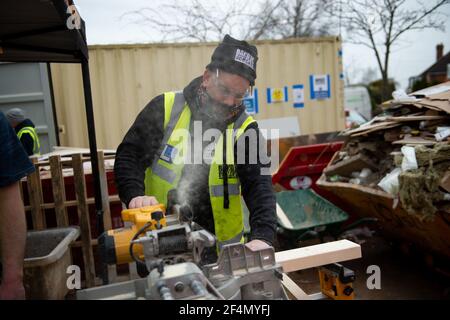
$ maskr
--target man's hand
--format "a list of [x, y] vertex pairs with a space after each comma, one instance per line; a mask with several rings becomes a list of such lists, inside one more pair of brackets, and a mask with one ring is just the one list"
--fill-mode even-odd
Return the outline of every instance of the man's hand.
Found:
[[2, 282], [0, 286], [0, 300], [25, 300], [25, 291], [22, 280], [18, 279], [13, 281], [6, 280]]
[[246, 246], [252, 250], [252, 251], [256, 251], [264, 249], [270, 247], [270, 245], [265, 242], [261, 240], [256, 239], [251, 241], [247, 243], [246, 242]]
[[130, 202], [128, 206], [129, 209], [140, 208], [142, 207], [155, 205], [160, 204], [154, 196], [139, 196], [134, 198], [130, 201]]

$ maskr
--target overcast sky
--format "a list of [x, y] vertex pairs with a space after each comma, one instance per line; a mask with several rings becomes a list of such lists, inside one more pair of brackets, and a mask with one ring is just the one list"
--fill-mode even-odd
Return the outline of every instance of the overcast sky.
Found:
[[[99, 0], [76, 0], [75, 2], [80, 9], [81, 15], [86, 22], [88, 44], [112, 44], [147, 43], [155, 40], [150, 30], [128, 22], [120, 17], [127, 12], [150, 6], [156, 6], [164, 1], [160, 0], [134, 0], [130, 1], [118, 0], [103, 1]], [[417, 31], [411, 31], [405, 34], [400, 45], [396, 47], [392, 55], [389, 68], [390, 76], [400, 83], [400, 88], [406, 89], [409, 77], [419, 74], [426, 69], [436, 61], [436, 46], [439, 42], [444, 44], [444, 54], [450, 51], [450, 19], [447, 19], [445, 32], [433, 30]], [[363, 74], [362, 70], [369, 67], [378, 69], [373, 52], [364, 47], [346, 43], [344, 38], [343, 50], [344, 54], [344, 68], [348, 75], [352, 76], [352, 82], [357, 82]], [[442, 11], [450, 16], [450, 5], [446, 5]]]

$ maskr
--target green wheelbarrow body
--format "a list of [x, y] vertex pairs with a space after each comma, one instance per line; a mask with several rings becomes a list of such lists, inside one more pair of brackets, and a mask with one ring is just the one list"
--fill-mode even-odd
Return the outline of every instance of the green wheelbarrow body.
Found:
[[[277, 239], [280, 247], [287, 248], [298, 247], [298, 242], [306, 239], [317, 238], [323, 243], [324, 236], [330, 236], [337, 239], [341, 233], [349, 229], [349, 227], [343, 228], [344, 223], [349, 219], [349, 215], [344, 211], [320, 196], [311, 189], [300, 189], [291, 191], [283, 191], [276, 193], [277, 205], [279, 208], [277, 210]], [[250, 231], [249, 220], [249, 212], [244, 203], [244, 219], [245, 233], [248, 237]], [[352, 228], [356, 225], [352, 223]]]

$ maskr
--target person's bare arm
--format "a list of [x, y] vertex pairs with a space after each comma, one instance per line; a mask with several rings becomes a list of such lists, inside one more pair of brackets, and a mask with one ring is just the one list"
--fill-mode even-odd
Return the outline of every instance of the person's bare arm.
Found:
[[26, 222], [24, 209], [22, 200], [20, 195], [19, 182], [0, 188], [0, 230], [2, 266], [3, 270], [2, 281], [0, 285], [0, 300], [5, 299], [25, 299], [25, 292], [23, 284], [23, 265], [26, 237]]

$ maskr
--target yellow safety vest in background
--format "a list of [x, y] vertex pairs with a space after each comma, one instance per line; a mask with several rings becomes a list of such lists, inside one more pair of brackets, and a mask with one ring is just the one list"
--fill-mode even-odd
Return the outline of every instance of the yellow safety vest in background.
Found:
[[[188, 137], [191, 118], [191, 111], [185, 100], [182, 92], [166, 92], [164, 96], [165, 117], [164, 122], [164, 136], [158, 152], [159, 156], [154, 161], [151, 168], [147, 168], [145, 176], [145, 194], [155, 196], [160, 203], [167, 204], [167, 193], [178, 186], [184, 165], [183, 159], [188, 151]], [[221, 178], [221, 170], [223, 162], [223, 147], [224, 139], [222, 134], [215, 146], [214, 156], [210, 166], [209, 177], [209, 191], [214, 220], [215, 232], [219, 249], [224, 245], [244, 241], [244, 219], [241, 201], [241, 190], [237, 173], [227, 177], [228, 183], [229, 205], [226, 209], [224, 203], [224, 191], [223, 178]], [[226, 164], [234, 167], [234, 144], [250, 124], [256, 121], [244, 111], [234, 123], [229, 124], [226, 131]]]
[[28, 127], [23, 127], [17, 134], [19, 140], [21, 139], [22, 135], [26, 133], [30, 135], [33, 140], [33, 154], [35, 155], [39, 155], [40, 151], [40, 145], [38, 136], [34, 128], [30, 126], [26, 126]]

